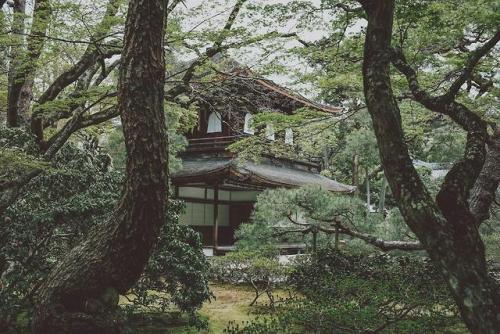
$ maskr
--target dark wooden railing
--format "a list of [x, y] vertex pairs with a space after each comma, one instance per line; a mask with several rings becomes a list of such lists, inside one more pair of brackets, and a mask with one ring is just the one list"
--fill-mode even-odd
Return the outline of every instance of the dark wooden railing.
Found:
[[[229, 145], [241, 139], [249, 136], [249, 134], [239, 134], [237, 135], [223, 136], [219, 136], [199, 138], [194, 138], [188, 139], [188, 146], [184, 152], [188, 154], [188, 155], [193, 153], [197, 154], [206, 153], [222, 152], [226, 150]], [[299, 163], [309, 168], [319, 172], [321, 164], [321, 157], [313, 157], [311, 156], [304, 159], [298, 160], [289, 160], [298, 163]], [[272, 155], [267, 157], [272, 158]], [[289, 159], [281, 158], [287, 160]]]
[[238, 140], [247, 136], [248, 135], [234, 135], [230, 136], [210, 137], [203, 138], [199, 138], [189, 139], [189, 143], [186, 152], [201, 152], [199, 153], [206, 152], [210, 152], [223, 151], [231, 144]]

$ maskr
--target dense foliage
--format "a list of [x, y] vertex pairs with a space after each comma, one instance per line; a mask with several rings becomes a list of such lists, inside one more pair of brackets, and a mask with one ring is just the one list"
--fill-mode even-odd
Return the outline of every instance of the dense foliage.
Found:
[[[0, 294], [3, 301], [0, 306], [1, 322], [2, 327], [15, 327], [24, 323], [18, 323], [19, 315], [28, 320], [33, 306], [33, 295], [54, 264], [82, 239], [95, 226], [103, 222], [112, 212], [118, 199], [122, 185], [123, 173], [113, 168], [111, 158], [92, 137], [82, 135], [78, 143], [69, 143], [64, 146], [50, 165], [46, 165], [46, 172], [34, 180], [29, 190], [6, 212], [0, 233], [0, 266], [1, 275]], [[178, 217], [183, 208], [182, 202], [170, 200], [168, 207], [168, 216], [157, 245], [143, 276], [127, 297], [132, 301], [124, 306], [128, 312], [155, 312], [169, 310], [175, 307], [192, 315], [211, 295], [208, 286], [208, 262], [203, 254], [201, 241], [198, 234], [188, 227], [178, 224]], [[8, 137], [3, 137], [4, 147], [29, 153], [30, 139], [22, 130], [4, 130]], [[23, 160], [16, 162], [16, 169], [25, 168]], [[153, 289], [159, 293], [150, 294]]]
[[[154, 252], [150, 259], [143, 276], [131, 291], [132, 305], [136, 306], [140, 305], [147, 308], [161, 312], [171, 310], [173, 305], [177, 306], [183, 312], [192, 312], [201, 307], [202, 303], [210, 299], [212, 295], [208, 288], [209, 262], [202, 252], [202, 245], [200, 236], [189, 227], [178, 223], [178, 217], [183, 208], [182, 201], [170, 200], [169, 205], [169, 210], [167, 219], [168, 223], [164, 226]], [[152, 289], [157, 293], [151, 294]], [[138, 309], [134, 306], [133, 311]]]
[[253, 306], [264, 293], [268, 300], [268, 306], [272, 309], [274, 309], [277, 297], [275, 291], [278, 288], [285, 289], [290, 288], [286, 281], [290, 270], [289, 266], [280, 263], [278, 257], [276, 250], [271, 247], [261, 247], [255, 251], [247, 250], [242, 250], [228, 254], [226, 256], [214, 258], [211, 262], [211, 274], [214, 281], [233, 284], [247, 284], [254, 290], [255, 296], [249, 306]]
[[301, 333], [305, 332], [324, 333], [374, 333], [442, 333], [453, 328], [459, 321], [458, 312], [439, 274], [428, 260], [412, 257], [395, 257], [379, 254], [352, 255], [325, 249], [310, 257], [299, 258], [294, 265], [288, 283], [300, 292], [296, 297], [280, 304], [272, 318], [264, 317], [243, 324], [233, 323], [226, 328], [226, 333]]

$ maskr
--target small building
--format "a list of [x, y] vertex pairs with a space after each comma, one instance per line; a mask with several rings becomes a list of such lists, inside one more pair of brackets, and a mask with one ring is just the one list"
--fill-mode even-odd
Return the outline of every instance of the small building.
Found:
[[[279, 86], [271, 81], [255, 76], [248, 70], [237, 69], [226, 75], [218, 76], [217, 84], [198, 97], [199, 109], [198, 127], [186, 135], [189, 142], [187, 148], [181, 155], [183, 168], [171, 175], [176, 197], [186, 202], [186, 211], [180, 218], [181, 222], [189, 225], [201, 234], [204, 246], [213, 248], [214, 254], [230, 250], [235, 241], [234, 232], [241, 224], [249, 222], [252, 210], [258, 194], [264, 189], [282, 187], [290, 188], [308, 185], [316, 185], [334, 192], [345, 193], [352, 193], [356, 188], [332, 180], [320, 174], [320, 165], [314, 161], [302, 161], [268, 156], [262, 157], [259, 163], [248, 161], [240, 162], [226, 147], [244, 137], [253, 135], [252, 116], [263, 111], [290, 114], [299, 108], [308, 107], [326, 113], [339, 113], [341, 109], [319, 104]], [[294, 150], [293, 129], [287, 129], [282, 133], [275, 133], [270, 123], [265, 130], [267, 140], [282, 140]]]

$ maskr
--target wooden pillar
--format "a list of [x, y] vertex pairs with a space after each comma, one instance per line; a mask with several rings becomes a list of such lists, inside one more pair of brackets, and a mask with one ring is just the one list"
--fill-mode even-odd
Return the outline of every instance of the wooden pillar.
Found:
[[387, 181], [384, 175], [382, 179], [382, 184], [379, 202], [379, 209], [378, 207], [379, 212], [383, 214], [384, 213], [385, 205], [386, 191], [387, 185]]
[[213, 243], [214, 255], [216, 254], [216, 250], [218, 245], [218, 185], [214, 185], [214, 202], [213, 223]]

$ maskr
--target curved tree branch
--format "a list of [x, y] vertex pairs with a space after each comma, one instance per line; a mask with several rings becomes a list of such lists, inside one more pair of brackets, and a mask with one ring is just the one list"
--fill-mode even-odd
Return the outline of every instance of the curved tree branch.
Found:
[[441, 96], [433, 97], [420, 86], [416, 72], [407, 62], [401, 50], [392, 49], [392, 55], [391, 59], [393, 64], [406, 78], [414, 100], [420, 103], [429, 110], [449, 116], [455, 122], [467, 131], [467, 141], [463, 158], [455, 163], [451, 169], [446, 175], [445, 180], [437, 197], [437, 201], [440, 208], [448, 219], [453, 220], [459, 220], [460, 217], [471, 216], [468, 204], [469, 192], [474, 185], [484, 163], [486, 154], [485, 145], [488, 138], [487, 127], [487, 123], [480, 117], [462, 104], [453, 100], [449, 101], [445, 99]]
[[227, 35], [230, 31], [234, 23], [239, 12], [244, 4], [248, 0], [238, 0], [234, 6], [223, 28], [216, 38], [212, 46], [208, 48], [203, 56], [198, 58], [180, 73], [184, 72], [181, 83], [169, 89], [165, 94], [165, 98], [171, 101], [179, 95], [187, 92], [190, 90], [189, 83], [193, 78], [196, 68], [202, 65], [209, 59], [221, 52], [223, 48], [222, 44]]
[[384, 240], [373, 235], [360, 232], [343, 225], [338, 217], [335, 218], [329, 221], [336, 228], [329, 228], [319, 225], [314, 225], [306, 223], [300, 223], [293, 219], [291, 215], [287, 215], [287, 218], [292, 224], [305, 227], [303, 229], [284, 232], [278, 232], [276, 236], [288, 233], [298, 232], [303, 233], [308, 233], [315, 229], [324, 233], [331, 234], [339, 233], [341, 234], [348, 235], [354, 238], [359, 239], [383, 251], [401, 250], [406, 251], [424, 250], [422, 244], [418, 241], [390, 240]]
[[[80, 60], [72, 67], [57, 77], [51, 85], [44, 92], [37, 101], [39, 106], [43, 106], [43, 104], [53, 100], [68, 86], [78, 79], [88, 69], [97, 62], [104, 59], [120, 53], [122, 48], [116, 48], [103, 51], [101, 50], [95, 49], [88, 53], [84, 54]], [[43, 110], [39, 107], [35, 109], [32, 117], [31, 126], [32, 131], [39, 141], [43, 140], [43, 130], [44, 126], [42, 118], [43, 116]]]
[[115, 106], [111, 106], [99, 112], [98, 112], [82, 117], [78, 125], [78, 129], [80, 129], [88, 127], [94, 125], [100, 124], [104, 122], [119, 116], [119, 111], [117, 107]]
[[[121, 47], [102, 48], [98, 46], [98, 42], [107, 35], [112, 26], [112, 24], [109, 18], [115, 16], [121, 3], [121, 0], [110, 0], [107, 5], [105, 13], [101, 21], [97, 24], [96, 29], [97, 32], [88, 46], [80, 60], [70, 68], [58, 76], [46, 90], [42, 94], [38, 100], [38, 105], [41, 106], [45, 103], [53, 100], [68, 86], [74, 82], [92, 66], [96, 63], [110, 57], [121, 53]], [[43, 110], [39, 107], [34, 109], [31, 121], [31, 130], [39, 142], [43, 142], [43, 131], [44, 127], [43, 120]]]
[[[48, 162], [52, 160], [56, 154], [66, 142], [73, 133], [83, 128], [101, 123], [118, 116], [119, 112], [117, 106], [112, 106], [99, 112], [90, 115], [84, 116], [85, 113], [92, 108], [95, 104], [85, 108], [81, 108], [77, 110], [72, 118], [67, 121], [63, 128], [50, 138], [48, 147], [41, 159]], [[23, 188], [27, 186], [31, 180], [41, 174], [44, 170], [37, 168], [19, 176], [13, 180], [1, 185], [0, 194], [0, 216], [4, 213], [6, 209], [16, 201], [22, 193]]]
[[[392, 30], [395, 0], [378, 1], [360, 0], [367, 14], [368, 20], [364, 49], [363, 74], [364, 94], [372, 121], [385, 174], [390, 185], [393, 195], [406, 222], [421, 242], [433, 262], [441, 272], [447, 282], [465, 323], [472, 333], [497, 333], [500, 323], [500, 292], [496, 283], [488, 274], [485, 257], [485, 249], [472, 214], [464, 215], [456, 214], [464, 209], [463, 193], [477, 176], [482, 165], [484, 156], [485, 129], [482, 124], [468, 124], [468, 141], [465, 155], [456, 170], [459, 172], [472, 168], [473, 175], [468, 175], [466, 180], [458, 179], [459, 173], [453, 173], [445, 182], [457, 182], [457, 185], [445, 184], [440, 194], [450, 196], [438, 199], [439, 209], [421, 180], [412, 163], [399, 118], [399, 107], [394, 96], [390, 74]], [[465, 110], [454, 111], [448, 101], [444, 101], [446, 112], [463, 113]], [[453, 206], [453, 196], [457, 200]]]

